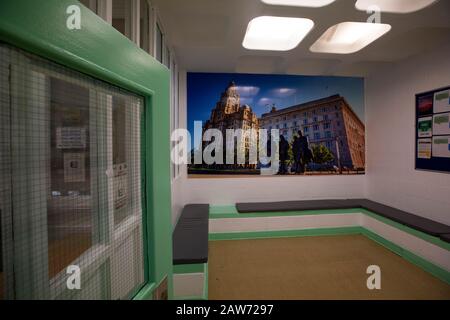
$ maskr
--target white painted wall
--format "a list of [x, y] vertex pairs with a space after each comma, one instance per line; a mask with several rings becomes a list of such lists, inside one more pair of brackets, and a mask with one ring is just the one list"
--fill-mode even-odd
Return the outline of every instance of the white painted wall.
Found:
[[186, 191], [188, 199], [192, 203], [201, 202], [217, 205], [231, 205], [237, 202], [250, 202], [263, 201], [268, 202], [272, 201], [326, 199], [333, 199], [360, 198], [365, 196], [364, 185], [365, 187], [365, 176], [305, 176], [303, 177], [266, 177], [244, 178], [224, 178], [212, 179], [208, 178], [190, 179], [186, 181]]
[[415, 94], [450, 85], [450, 46], [445, 46], [433, 52], [421, 55], [393, 65], [388, 69], [380, 70], [375, 74], [366, 79], [366, 102], [367, 158], [368, 164], [367, 185], [367, 194], [370, 199], [380, 202], [450, 225], [450, 174], [421, 171], [415, 170]]
[[[363, 176], [284, 177], [231, 178], [207, 179], [188, 179], [185, 168], [182, 175], [173, 185], [173, 222], [177, 220], [181, 208], [187, 203], [208, 203], [214, 205], [229, 205], [243, 201], [271, 201], [336, 198], [367, 198], [450, 225], [450, 174], [419, 171], [414, 170], [415, 134], [415, 94], [445, 86], [450, 85], [450, 46], [446, 46], [437, 51], [414, 57], [399, 63], [393, 63], [389, 68], [381, 69], [366, 79], [366, 118], [367, 174]], [[186, 77], [183, 71], [180, 81], [180, 110], [183, 124], [186, 124]]]
[[176, 224], [183, 208], [186, 203], [185, 193], [183, 189], [184, 182], [186, 178], [182, 176], [180, 176], [172, 182], [172, 192], [171, 196], [172, 202], [172, 224], [174, 228]]

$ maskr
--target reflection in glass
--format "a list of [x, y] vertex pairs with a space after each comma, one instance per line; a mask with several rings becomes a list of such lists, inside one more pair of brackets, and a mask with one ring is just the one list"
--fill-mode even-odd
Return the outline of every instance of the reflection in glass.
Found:
[[162, 63], [163, 61], [163, 35], [160, 27], [157, 23], [156, 38], [156, 50], [155, 57], [158, 61]]
[[84, 88], [52, 77], [50, 83], [51, 91], [51, 118], [50, 122], [51, 138], [51, 171], [47, 221], [48, 227], [48, 248], [49, 278], [53, 277], [64, 269], [92, 245], [92, 202], [90, 160], [89, 125], [89, 90]]
[[[142, 116], [144, 101], [139, 96], [11, 47], [0, 45], [0, 167], [6, 170], [0, 170], [0, 298], [13, 299], [126, 299], [144, 283], [141, 170]], [[81, 290], [69, 290], [67, 286], [67, 266], [78, 265], [81, 275]]]
[[129, 190], [128, 186], [129, 180], [129, 170], [127, 160], [126, 148], [127, 122], [127, 116], [125, 100], [115, 96], [113, 99], [113, 159], [114, 181], [114, 223], [116, 227], [119, 224], [130, 214], [129, 203]]
[[147, 1], [145, 0], [141, 0], [140, 3], [140, 47], [145, 51], [148, 53], [150, 52], [149, 39], [149, 20], [150, 22], [149, 13], [149, 6]]
[[112, 0], [112, 26], [121, 33], [126, 36], [130, 36], [129, 35], [131, 24], [129, 17], [129, 13], [131, 1], [127, 0]]

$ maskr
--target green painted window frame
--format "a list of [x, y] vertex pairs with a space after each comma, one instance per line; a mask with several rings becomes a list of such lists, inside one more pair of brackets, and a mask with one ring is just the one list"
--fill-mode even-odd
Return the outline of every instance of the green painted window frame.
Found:
[[[44, 1], [26, 0], [0, 1], [0, 40], [14, 46], [116, 86], [127, 90], [144, 97], [145, 103], [143, 125], [142, 184], [145, 189], [143, 200], [144, 232], [144, 265], [145, 283], [142, 289], [134, 295], [134, 299], [150, 299], [156, 285], [166, 277], [169, 279], [169, 299], [172, 298], [172, 258], [170, 180], [170, 103], [170, 71], [78, 1], [74, 0], [48, 0]], [[73, 4], [81, 8], [81, 30], [71, 30], [67, 29], [67, 8]]]

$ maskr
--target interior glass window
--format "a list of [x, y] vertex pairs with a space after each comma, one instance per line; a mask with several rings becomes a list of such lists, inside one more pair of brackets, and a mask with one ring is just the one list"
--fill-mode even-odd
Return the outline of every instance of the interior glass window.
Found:
[[115, 97], [113, 100], [113, 159], [114, 181], [114, 221], [115, 225], [120, 224], [126, 217], [130, 213], [128, 179], [128, 168], [126, 152], [126, 109], [125, 100]]
[[50, 183], [47, 208], [48, 240], [49, 278], [54, 277], [90, 247], [93, 243], [93, 200], [91, 184], [90, 158], [91, 148], [89, 141], [89, 89], [50, 76], [49, 80], [50, 92]]
[[129, 0], [113, 0], [112, 3], [113, 4], [112, 9], [112, 26], [124, 35], [129, 37], [131, 25], [130, 5], [131, 5]]
[[147, 0], [141, 0], [140, 3], [140, 47], [145, 51], [148, 53], [150, 52], [149, 39], [149, 23], [150, 19], [149, 14], [150, 14], [149, 7]]
[[161, 30], [158, 24], [157, 23], [156, 30], [156, 50], [155, 57], [158, 61], [162, 63], [163, 61], [163, 35]]
[[[144, 101], [142, 97], [4, 44], [0, 44], [0, 152], [0, 292], [0, 298], [13, 299], [118, 299], [128, 298], [144, 284], [143, 226], [141, 153]], [[79, 272], [79, 289], [73, 290], [67, 284], [67, 279], [74, 272]]]
[[95, 0], [80, 0], [80, 1], [83, 5], [91, 10], [95, 13], [97, 12], [97, 1]]

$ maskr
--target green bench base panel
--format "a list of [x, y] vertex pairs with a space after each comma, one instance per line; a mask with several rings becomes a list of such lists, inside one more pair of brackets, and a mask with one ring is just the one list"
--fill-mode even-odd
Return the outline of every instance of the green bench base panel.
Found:
[[[174, 265], [173, 273], [175, 277], [177, 275], [182, 275], [194, 273], [204, 273], [203, 290], [203, 296], [175, 296], [174, 292], [174, 300], [208, 300], [208, 264], [206, 263], [204, 264], [190, 264]], [[174, 285], [175, 287], [175, 282]]]
[[296, 216], [329, 214], [344, 214], [361, 213], [378, 220], [386, 224], [394, 227], [412, 235], [450, 251], [450, 244], [437, 237], [427, 234], [381, 216], [366, 209], [360, 208], [349, 209], [323, 210], [289, 211], [291, 212], [264, 212], [239, 214], [235, 206], [215, 206], [210, 208], [210, 219], [239, 218], [245, 219], [246, 218], [271, 217]]

